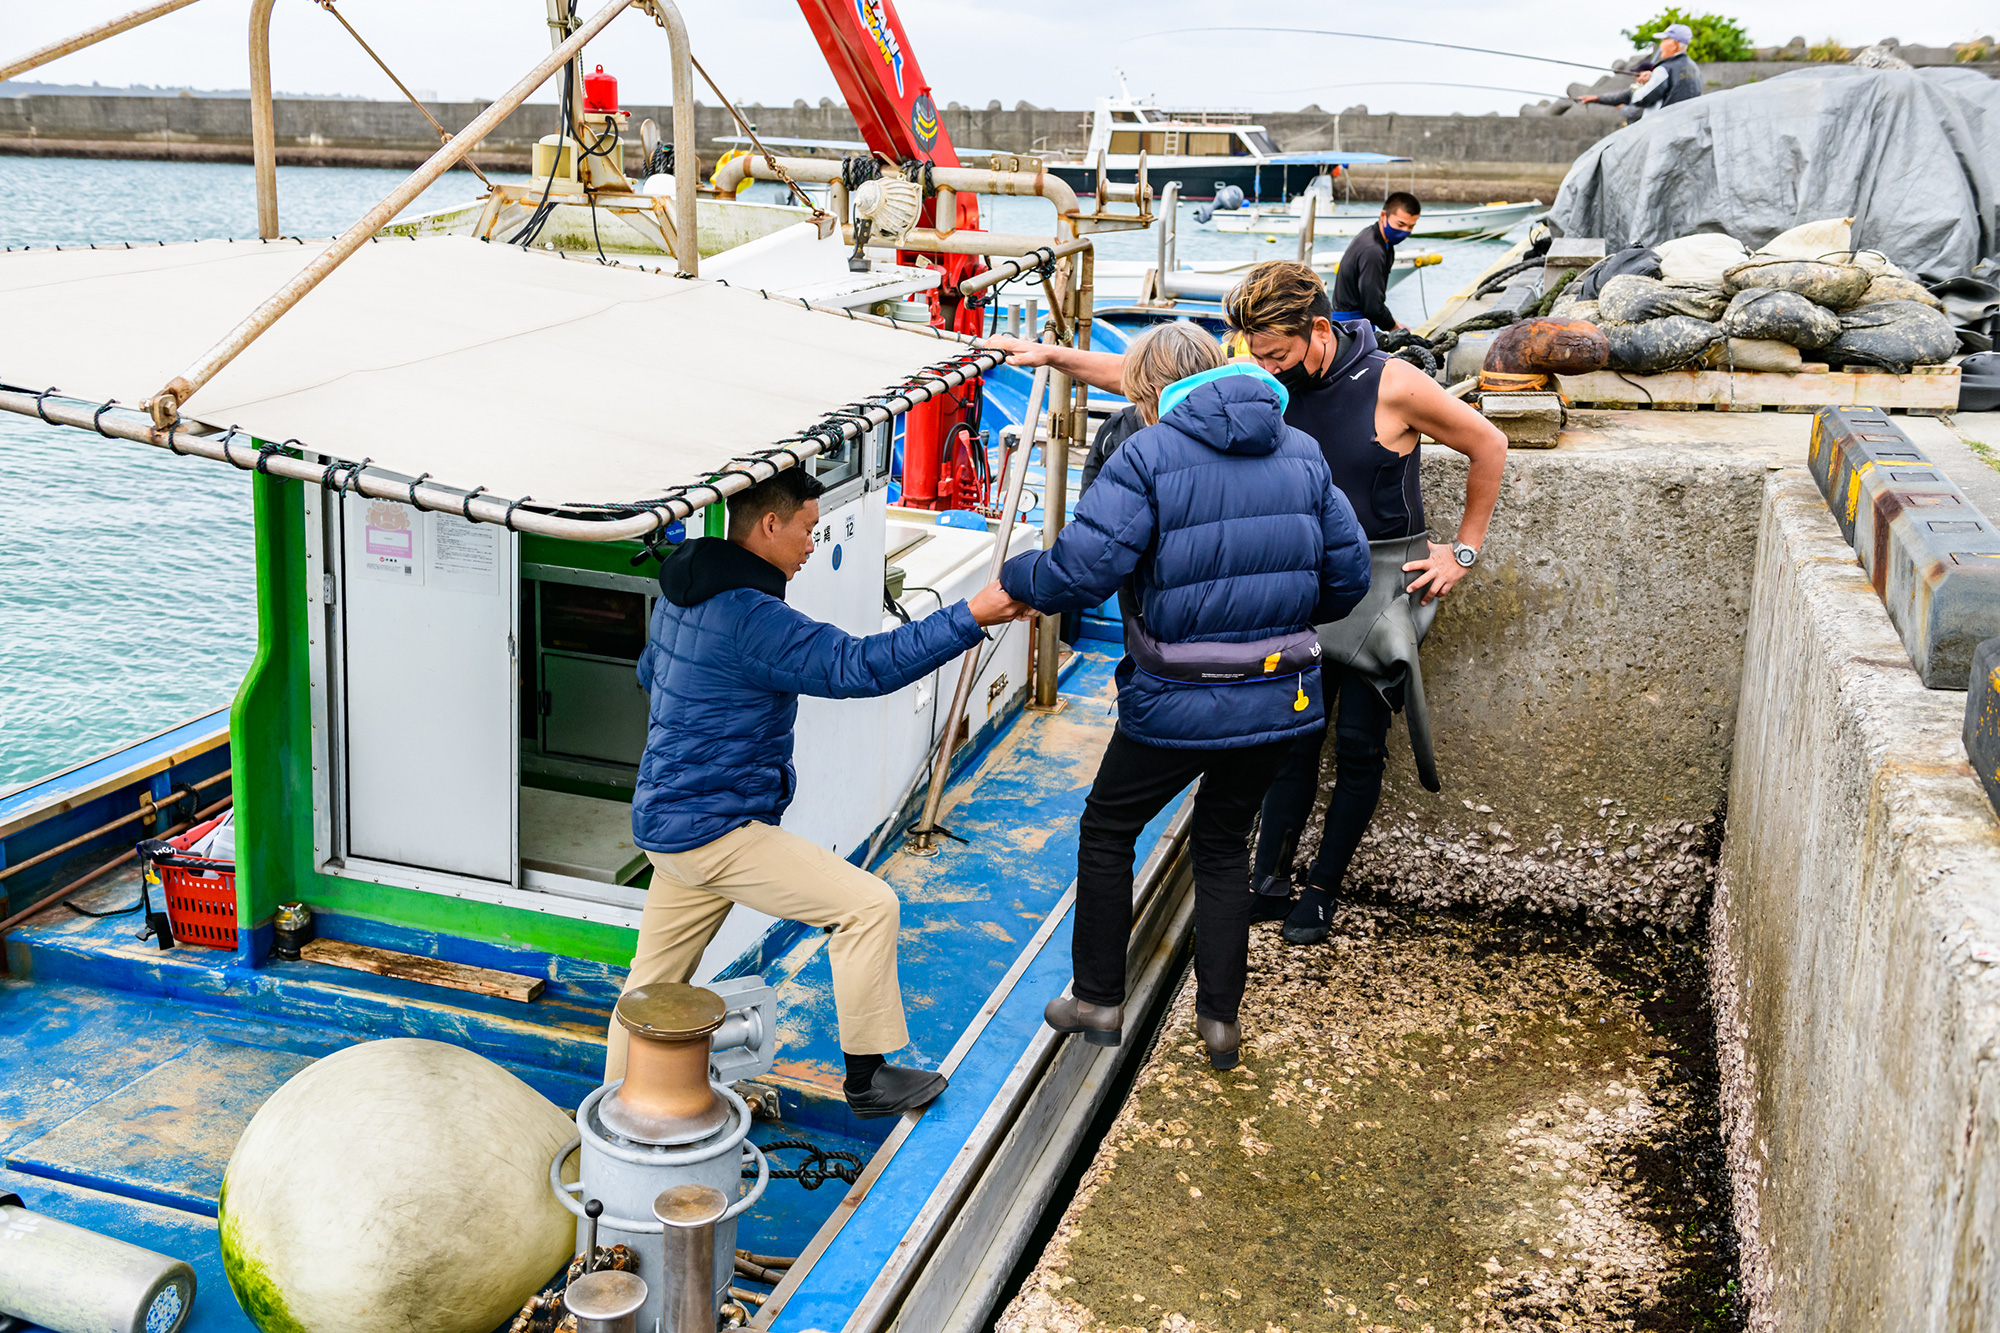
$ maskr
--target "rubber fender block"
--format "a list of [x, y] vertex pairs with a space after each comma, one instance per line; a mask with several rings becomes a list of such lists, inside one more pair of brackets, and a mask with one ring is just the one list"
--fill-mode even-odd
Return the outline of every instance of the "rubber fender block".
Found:
[[1886, 590], [1887, 552], [1894, 520], [1906, 510], [1923, 510], [1930, 517], [1945, 519], [1980, 518], [1980, 513], [1941, 470], [1934, 466], [1914, 465], [1902, 467], [1887, 465], [1866, 467], [1851, 474], [1851, 484], [1859, 485], [1852, 545], [1879, 596]]
[[1903, 507], [1887, 525], [1887, 540], [1883, 543], [1881, 597], [1923, 683], [1931, 689], [1967, 690], [1974, 650], [1982, 642], [2000, 635], [2000, 531], [1968, 502], [1948, 514], [1935, 507]]
[[1963, 732], [1963, 740], [1969, 760], [1996, 814], [2000, 814], [2000, 637], [1980, 643], [1973, 653]]
[[1906, 469], [1912, 465], [1930, 465], [1931, 461], [1881, 409], [1826, 407], [1815, 413], [1809, 446], [1808, 467], [1846, 541], [1855, 546], [1855, 527], [1861, 499], [1856, 474], [1864, 475], [1876, 465], [1890, 463]]

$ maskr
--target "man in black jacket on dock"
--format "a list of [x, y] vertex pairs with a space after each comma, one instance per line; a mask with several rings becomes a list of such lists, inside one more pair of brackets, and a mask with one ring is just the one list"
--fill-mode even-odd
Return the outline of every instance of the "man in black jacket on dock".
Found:
[[1387, 197], [1378, 221], [1353, 238], [1341, 256], [1331, 294], [1334, 320], [1365, 319], [1382, 331], [1402, 327], [1386, 305], [1389, 270], [1394, 258], [1394, 247], [1414, 231], [1421, 213], [1421, 203], [1410, 193], [1396, 192]]

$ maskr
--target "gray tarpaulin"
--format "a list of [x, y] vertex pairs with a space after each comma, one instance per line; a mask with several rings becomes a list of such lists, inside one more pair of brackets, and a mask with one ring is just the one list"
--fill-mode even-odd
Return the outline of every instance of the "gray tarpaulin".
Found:
[[1934, 280], [1969, 271], [1980, 258], [2000, 253], [2000, 104], [1989, 87], [1969, 96], [1961, 86], [1968, 71], [1941, 79], [1922, 72], [1828, 66], [1804, 69], [1654, 111], [1592, 146], [1570, 169], [1551, 213], [1568, 236], [1605, 238], [1610, 248], [1663, 241], [1696, 232], [1723, 232], [1755, 248], [1800, 222], [1852, 216], [1855, 246], [1880, 250], [1904, 268]]

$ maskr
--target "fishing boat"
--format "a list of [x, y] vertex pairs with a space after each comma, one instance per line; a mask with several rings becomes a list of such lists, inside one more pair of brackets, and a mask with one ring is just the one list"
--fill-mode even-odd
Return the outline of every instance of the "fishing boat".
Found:
[[[1101, 192], [1092, 211], [1044, 172], [960, 166], [919, 114], [928, 98], [892, 6], [814, 19], [820, 38], [872, 73], [849, 102], [887, 106], [929, 167], [850, 184], [809, 159], [762, 158], [743, 174], [816, 179], [831, 208], [733, 216], [734, 192], [698, 202], [692, 153], [649, 192], [583, 143], [613, 131], [616, 111], [574, 109], [572, 145], [553, 144], [532, 187], [489, 189], [473, 234], [390, 222], [539, 84], [579, 74], [583, 47], [627, 7], [651, 13], [670, 39], [677, 126], [693, 122], [686, 33], [666, 0], [613, 0], [594, 16], [558, 20], [551, 54], [341, 237], [311, 241], [281, 234], [267, 90], [256, 107], [259, 240], [17, 250], [1, 256], [0, 409], [74, 431], [94, 447], [149, 447], [252, 474], [258, 649], [233, 705], [1, 795], [0, 1218], [10, 1237], [68, 1227], [108, 1265], [164, 1264], [133, 1315], [162, 1332], [273, 1328], [274, 1288], [226, 1245], [231, 1154], [262, 1106], [318, 1061], [392, 1038], [423, 1038], [478, 1055], [576, 1117], [584, 1165], [557, 1151], [542, 1204], [576, 1213], [575, 1250], [628, 1241], [659, 1328], [667, 1292], [694, 1290], [643, 1216], [586, 1213], [602, 1119], [604, 1046], [650, 873], [629, 832], [647, 705], [634, 673], [668, 546], [720, 528], [727, 496], [791, 466], [824, 483], [816, 556], [788, 591], [793, 605], [858, 634], [955, 602], [1061, 527], [1086, 391], [1044, 372], [986, 422], [980, 383], [1002, 358], [975, 344], [987, 293], [1007, 280], [1045, 283], [1053, 340], [1089, 343], [1093, 232], [1150, 225], [1148, 191]], [[1048, 1031], [1040, 1009], [1067, 984], [1075, 833], [1087, 772], [1110, 733], [1118, 644], [1108, 626], [1069, 650], [1049, 620], [1008, 627], [962, 661], [879, 701], [801, 701], [791, 829], [884, 878], [902, 898], [902, 973], [913, 1042], [898, 1058], [949, 1074], [951, 1089], [930, 1107], [887, 1122], [856, 1120], [844, 1101], [824, 934], [736, 907], [692, 978], [727, 1010], [700, 1069], [725, 1117], [733, 1194], [713, 1312], [722, 1325], [777, 1329], [982, 1328], [1103, 1099], [1137, 1046], [1095, 1047]], [[1191, 906], [1182, 807], [1146, 831], [1134, 883], [1131, 1006], [1156, 1015], [1184, 958]], [[978, 232], [977, 195], [1041, 194], [1057, 206], [1053, 236]], [[650, 260], [598, 250], [608, 216], [656, 246]], [[326, 1207], [355, 1203], [337, 1170], [313, 1185]], [[871, 313], [884, 298], [931, 310], [923, 324]], [[231, 851], [201, 842], [227, 815]], [[563, 1274], [511, 1273], [531, 1291]], [[645, 1159], [674, 1180], [673, 1150]], [[269, 61], [253, 21], [253, 72]]]
[[[1351, 238], [1375, 223], [1381, 212], [1379, 204], [1370, 203], [1364, 207], [1335, 203], [1333, 178], [1329, 173], [1315, 176], [1306, 190], [1285, 202], [1272, 205], [1252, 204], [1236, 211], [1216, 211], [1203, 225], [1217, 232], [1274, 236], [1297, 236], [1304, 224], [1309, 201], [1315, 208], [1314, 230], [1320, 237]], [[1545, 209], [1539, 199], [1521, 203], [1499, 202], [1472, 206], [1426, 205], [1411, 233], [1414, 238], [1474, 240], [1497, 239]]]
[[1078, 158], [1048, 162], [1048, 169], [1081, 196], [1096, 193], [1100, 176], [1118, 185], [1132, 185], [1143, 177], [1157, 189], [1176, 182], [1187, 200], [1208, 200], [1233, 188], [1247, 198], [1286, 200], [1322, 172], [1362, 165], [1385, 165], [1410, 159], [1371, 152], [1285, 152], [1248, 111], [1235, 109], [1165, 109], [1130, 94], [1121, 74], [1119, 95], [1095, 99], [1088, 145]]

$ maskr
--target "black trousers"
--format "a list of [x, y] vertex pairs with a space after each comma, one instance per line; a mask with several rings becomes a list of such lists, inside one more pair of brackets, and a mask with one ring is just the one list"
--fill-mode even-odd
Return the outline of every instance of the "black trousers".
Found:
[[1136, 841], [1143, 828], [1192, 782], [1199, 779], [1190, 832], [1196, 898], [1195, 929], [1196, 1010], [1204, 1017], [1234, 1023], [1245, 984], [1252, 897], [1249, 891], [1247, 842], [1252, 822], [1272, 780], [1293, 744], [1285, 740], [1237, 749], [1195, 750], [1152, 747], [1115, 732], [1104, 755], [1081, 820], [1073, 940], [1074, 996], [1095, 1005], [1116, 1005], [1124, 1001]]
[[[1335, 785], [1328, 803], [1323, 839], [1309, 877], [1312, 885], [1331, 892], [1339, 889], [1351, 859], [1380, 802], [1391, 711], [1367, 679], [1351, 671], [1322, 669], [1323, 688], [1338, 698], [1329, 700], [1336, 765]], [[1267, 875], [1287, 876], [1300, 834], [1310, 820], [1317, 796], [1325, 731], [1296, 741], [1264, 800], [1253, 876], [1258, 883]]]

